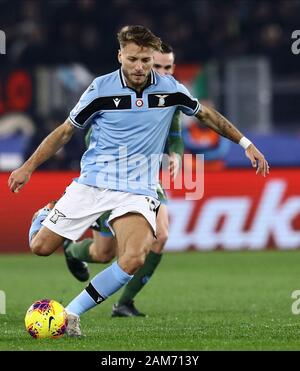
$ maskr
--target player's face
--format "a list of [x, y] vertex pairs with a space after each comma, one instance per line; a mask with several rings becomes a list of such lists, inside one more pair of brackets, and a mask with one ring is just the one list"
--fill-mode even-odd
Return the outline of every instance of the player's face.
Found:
[[149, 74], [153, 65], [154, 57], [153, 59], [154, 50], [151, 48], [143, 47], [139, 46], [134, 43], [129, 43], [119, 51], [118, 59], [122, 66], [122, 70], [125, 77], [128, 85], [134, 88], [139, 88], [143, 86], [146, 82]]
[[174, 72], [175, 67], [174, 60], [174, 54], [172, 53], [168, 53], [164, 54], [156, 51], [154, 53], [154, 69], [159, 73], [162, 75], [173, 74]]

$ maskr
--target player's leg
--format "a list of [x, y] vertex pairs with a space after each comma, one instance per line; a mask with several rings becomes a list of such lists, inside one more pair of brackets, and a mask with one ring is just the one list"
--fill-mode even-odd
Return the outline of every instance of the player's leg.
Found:
[[115, 256], [115, 244], [113, 236], [109, 237], [108, 236], [104, 236], [98, 232], [93, 231], [93, 238], [89, 238], [76, 242], [69, 241], [65, 248], [65, 252], [67, 256], [82, 261], [89, 263], [109, 263]]
[[101, 303], [119, 289], [131, 279], [136, 271], [143, 265], [146, 256], [151, 247], [153, 238], [153, 231], [145, 218], [139, 214], [127, 214], [114, 220], [112, 224], [116, 235], [119, 256], [118, 260], [93, 278], [87, 288], [80, 293], [66, 308], [68, 317], [71, 321], [67, 328], [67, 334], [70, 336], [81, 336], [81, 332], [79, 324], [79, 316], [88, 310]]
[[33, 253], [37, 255], [44, 256], [48, 256], [50, 255], [58, 248], [63, 244], [64, 238], [58, 234], [43, 226], [32, 239], [30, 242], [30, 247]]
[[147, 255], [151, 248], [154, 236], [153, 231], [150, 225], [143, 215], [136, 213], [130, 213], [115, 219], [111, 222], [116, 235], [116, 240], [118, 248], [118, 263], [122, 269], [130, 275], [134, 275], [144, 263]]
[[113, 237], [108, 237], [100, 235], [99, 232], [93, 231], [93, 238], [88, 238], [78, 242], [73, 242], [67, 239], [64, 243], [64, 248], [66, 263], [72, 275], [80, 281], [87, 281], [89, 277], [88, 263], [109, 263], [115, 256], [115, 245]]
[[161, 204], [158, 213], [156, 222], [157, 224], [157, 238], [153, 242], [151, 249], [145, 260], [144, 264], [135, 274], [132, 280], [126, 285], [118, 303], [113, 305], [112, 315], [114, 317], [146, 316], [142, 313], [134, 306], [134, 299], [135, 297], [149, 280], [152, 275], [159, 264], [161, 260], [163, 249], [168, 238], [168, 229], [169, 225], [167, 208], [165, 204]]
[[89, 279], [88, 265], [85, 263], [109, 263], [116, 255], [114, 239], [112, 233], [107, 225], [107, 220], [110, 214], [110, 211], [103, 214], [92, 227], [93, 231], [93, 238], [88, 238], [78, 242], [74, 242], [67, 240], [64, 244], [64, 249], [67, 266], [74, 277], [81, 281], [85, 281]]
[[75, 298], [71, 302], [66, 308], [69, 318], [72, 319], [72, 324], [68, 326], [67, 333], [71, 336], [81, 336], [78, 318], [80, 315], [102, 302], [126, 284], [132, 278], [134, 273], [143, 265], [145, 258], [152, 245], [153, 239], [153, 233], [156, 229], [155, 211], [159, 203], [154, 199], [140, 195], [127, 194], [123, 192], [110, 191], [107, 193], [113, 195], [112, 203], [115, 202], [118, 206], [114, 208], [110, 218], [116, 237], [119, 257], [117, 261], [95, 276], [85, 290], [84, 290]]
[[[58, 247], [62, 245], [65, 239], [70, 239], [75, 240], [81, 236], [84, 232], [95, 220], [102, 212], [101, 207], [94, 202], [95, 199], [103, 197], [104, 190], [98, 189], [73, 182], [66, 190], [64, 194], [56, 204], [54, 201], [52, 207], [46, 207], [38, 211], [32, 221], [29, 233], [29, 243], [32, 250], [35, 254], [47, 256], [53, 253]], [[83, 194], [85, 195], [83, 199]]]
[[90, 252], [89, 250], [90, 255], [92, 258], [92, 262], [99, 263], [108, 263], [115, 258], [116, 254], [116, 240], [113, 236], [104, 235], [100, 232], [93, 231], [93, 243], [90, 247]]
[[[45, 220], [49, 213], [54, 207], [57, 201], [51, 201], [43, 208], [37, 211], [34, 215], [32, 219], [32, 224], [29, 233], [29, 243], [33, 252], [38, 255], [48, 255], [52, 252], [46, 251], [47, 245], [41, 240], [37, 241], [37, 238], [34, 238], [39, 231], [42, 227], [42, 222]], [[68, 239], [63, 239], [62, 245], [64, 249], [67, 264], [70, 270], [76, 278], [80, 281], [85, 281], [89, 279], [88, 267], [86, 263], [81, 261], [66, 254], [66, 248], [72, 241]], [[38, 244], [41, 244], [41, 250], [40, 248]]]
[[88, 263], [107, 263], [112, 260], [115, 256], [115, 247], [113, 241], [113, 235], [107, 224], [107, 221], [112, 211], [109, 211], [102, 214], [98, 219], [91, 227], [93, 231], [93, 239], [88, 238], [78, 242], [74, 242], [70, 241], [65, 245], [65, 251], [66, 255], [79, 260], [84, 261]]
[[51, 201], [44, 207], [35, 213], [32, 219], [32, 223], [29, 232], [29, 244], [32, 252], [37, 255], [43, 256], [47, 256], [52, 254], [56, 249], [62, 245], [64, 238], [52, 231], [47, 228], [42, 226], [42, 222], [46, 219], [49, 213], [53, 208], [57, 201]]
[[[69, 270], [75, 278], [82, 282], [84, 282], [88, 280], [90, 276], [87, 262], [78, 258], [76, 252], [80, 252], [80, 257], [86, 258], [86, 254], [89, 250], [89, 248], [93, 241], [93, 240], [89, 238], [78, 242], [72, 241], [68, 239], [65, 239], [63, 246], [66, 263]], [[71, 255], [68, 251], [68, 249], [71, 245], [73, 247]]]

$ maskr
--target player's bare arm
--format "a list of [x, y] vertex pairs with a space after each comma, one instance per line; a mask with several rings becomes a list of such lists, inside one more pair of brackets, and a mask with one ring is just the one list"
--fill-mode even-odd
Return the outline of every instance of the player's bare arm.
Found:
[[9, 187], [12, 191], [17, 193], [29, 180], [31, 175], [35, 170], [39, 166], [51, 157], [62, 147], [70, 140], [73, 134], [75, 129], [71, 122], [67, 119], [63, 124], [58, 127], [45, 138], [30, 158], [19, 168], [12, 172], [9, 178], [8, 183]]
[[[202, 110], [197, 113], [196, 116], [199, 120], [222, 136], [227, 138], [236, 143], [240, 143], [241, 139], [244, 138], [243, 134], [230, 122], [218, 112], [211, 107], [207, 107], [202, 105]], [[253, 167], [257, 168], [256, 174], [260, 174], [265, 177], [269, 172], [269, 166], [263, 154], [257, 149], [253, 143], [252, 143], [247, 146], [245, 152], [246, 156], [250, 159]]]

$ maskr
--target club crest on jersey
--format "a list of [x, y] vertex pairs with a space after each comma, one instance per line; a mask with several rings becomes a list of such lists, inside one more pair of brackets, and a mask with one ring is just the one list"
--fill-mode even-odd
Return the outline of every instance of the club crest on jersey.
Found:
[[141, 99], [137, 99], [136, 102], [136, 106], [138, 107], [142, 107], [143, 105], [143, 100]]
[[154, 95], [159, 98], [158, 107], [164, 107], [165, 105], [165, 98], [166, 98], [170, 95]]
[[55, 225], [59, 219], [59, 218], [66, 217], [65, 215], [58, 210], [56, 209], [54, 209], [54, 215], [52, 215], [52, 218], [51, 216], [50, 221], [54, 223]]

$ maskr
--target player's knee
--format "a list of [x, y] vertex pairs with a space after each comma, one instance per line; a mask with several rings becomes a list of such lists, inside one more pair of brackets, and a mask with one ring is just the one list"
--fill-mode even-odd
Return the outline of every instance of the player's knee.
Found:
[[139, 254], [133, 254], [135, 255], [130, 254], [126, 254], [122, 257], [122, 261], [125, 267], [126, 267], [125, 271], [130, 274], [134, 274], [137, 270], [143, 266], [145, 261], [146, 255], [145, 253], [141, 253]]
[[52, 251], [47, 245], [46, 241], [40, 238], [33, 238], [33, 239], [30, 244], [31, 251], [35, 254], [39, 256], [47, 256], [51, 255]]
[[112, 252], [94, 252], [91, 254], [94, 262], [103, 263], [107, 263], [111, 262], [111, 261], [115, 256], [116, 255]]
[[133, 274], [144, 265], [145, 260], [145, 256], [135, 256], [130, 262], [129, 266], [132, 273]]

